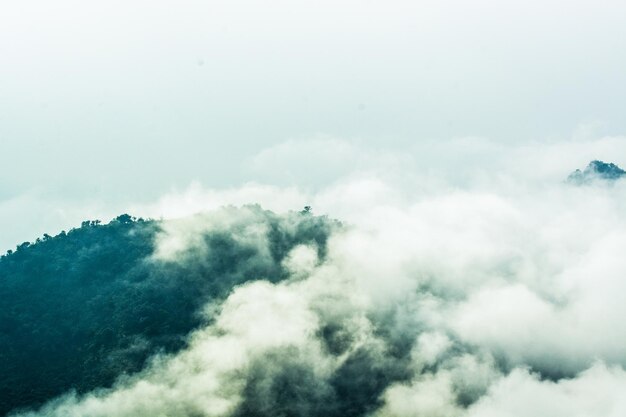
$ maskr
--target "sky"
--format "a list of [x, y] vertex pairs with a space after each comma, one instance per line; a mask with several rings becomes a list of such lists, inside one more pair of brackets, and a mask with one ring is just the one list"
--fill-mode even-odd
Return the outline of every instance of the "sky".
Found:
[[[169, 1], [99, 2], [27, 0], [0, 4], [0, 243], [5, 247], [77, 224], [84, 216], [105, 217], [134, 205], [154, 202], [166, 194], [183, 190], [195, 182], [216, 190], [256, 182], [315, 189], [334, 180], [337, 165], [345, 171], [360, 168], [354, 157], [334, 156], [328, 161], [328, 150], [315, 148], [301, 171], [279, 169], [290, 164], [288, 148], [338, 141], [377, 153], [413, 154], [417, 148], [472, 138], [507, 146], [621, 136], [626, 130], [622, 109], [626, 108], [626, 5], [618, 1], [350, 1]], [[436, 154], [429, 162], [449, 163], [447, 154]], [[456, 169], [464, 170], [462, 157]]]
[[[156, 415], [231, 415], [243, 394], [241, 377], [258, 363], [271, 376], [296, 363], [312, 371], [312, 380], [323, 383], [347, 358], [324, 353], [316, 336], [319, 323], [341, 324], [349, 334], [354, 352], [362, 348], [384, 363], [389, 353], [376, 326], [414, 336], [409, 363], [416, 377], [386, 386], [373, 416], [624, 416], [625, 357], [624, 304], [625, 182], [578, 185], [566, 184], [567, 174], [597, 158], [626, 168], [626, 3], [617, 1], [300, 1], [23, 1], [0, 4], [0, 251], [39, 236], [78, 226], [84, 219], [110, 219], [121, 213], [165, 219], [154, 259], [179, 262], [207, 230], [239, 230], [241, 241], [261, 250], [270, 244], [253, 215], [230, 219], [220, 206], [256, 203], [279, 213], [312, 205], [314, 214], [327, 214], [344, 222], [347, 230], [331, 238], [327, 260], [316, 259], [314, 247], [296, 247], [286, 263], [294, 275], [280, 285], [261, 281], [237, 287], [219, 308], [215, 321], [194, 333], [182, 353], [161, 358], [136, 375], [119, 381], [112, 389], [65, 397], [27, 415], [151, 416]], [[270, 353], [291, 346], [299, 353], [284, 363]], [[471, 405], [463, 405], [459, 392], [475, 396]], [[383, 321], [392, 310], [391, 328]]]

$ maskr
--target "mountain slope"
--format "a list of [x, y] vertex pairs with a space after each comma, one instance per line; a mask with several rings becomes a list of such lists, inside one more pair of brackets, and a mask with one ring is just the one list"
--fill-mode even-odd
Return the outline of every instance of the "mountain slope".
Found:
[[613, 163], [607, 163], [597, 160], [592, 160], [583, 171], [577, 169], [568, 176], [567, 181], [570, 183], [578, 185], [587, 184], [598, 180], [609, 181], [615, 181], [625, 176], [626, 172]]
[[[53, 237], [46, 235], [33, 244], [25, 243], [0, 258], [0, 370], [0, 415], [21, 407], [34, 407], [71, 389], [82, 393], [101, 387], [109, 387], [118, 377], [141, 370], [149, 358], [159, 352], [175, 352], [185, 347], [187, 334], [211, 320], [211, 314], [200, 310], [210, 301], [223, 299], [237, 285], [250, 280], [265, 279], [275, 282], [288, 277], [283, 262], [289, 251], [301, 244], [317, 246], [319, 256], [323, 258], [327, 239], [338, 223], [306, 213], [295, 213], [279, 216], [254, 205], [240, 209], [228, 208], [216, 214], [226, 226], [204, 229], [199, 234], [201, 238], [166, 256], [158, 253], [159, 245], [165, 245], [177, 224], [165, 224], [159, 221], [136, 219], [124, 214], [107, 224], [86, 220], [81, 227]], [[194, 227], [192, 218], [185, 227]]]

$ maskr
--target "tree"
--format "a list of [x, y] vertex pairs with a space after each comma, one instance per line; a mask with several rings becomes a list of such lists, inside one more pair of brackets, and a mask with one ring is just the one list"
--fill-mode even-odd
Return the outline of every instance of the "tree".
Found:
[[115, 218], [116, 221], [123, 224], [128, 224], [133, 222], [133, 218], [130, 215], [126, 214], [122, 214]]

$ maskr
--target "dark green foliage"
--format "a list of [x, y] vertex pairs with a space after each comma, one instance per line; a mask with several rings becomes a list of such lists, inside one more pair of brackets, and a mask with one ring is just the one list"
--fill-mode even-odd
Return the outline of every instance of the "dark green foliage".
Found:
[[588, 184], [598, 180], [609, 182], [618, 180], [626, 175], [626, 172], [613, 163], [607, 163], [597, 160], [592, 160], [583, 171], [577, 169], [568, 176], [567, 181], [572, 184], [579, 185]]
[[266, 354], [253, 363], [248, 371], [246, 385], [242, 394], [243, 401], [235, 412], [234, 417], [311, 417], [335, 415], [337, 401], [332, 388], [326, 380], [315, 375], [314, 364], [308, 363], [305, 356], [294, 347], [278, 348]]
[[294, 346], [275, 349], [264, 354], [254, 362], [247, 371], [245, 387], [242, 394], [242, 401], [235, 413], [234, 417], [354, 417], [368, 415], [381, 405], [383, 392], [391, 383], [409, 380], [411, 374], [405, 361], [396, 360], [385, 354], [377, 354], [365, 348], [361, 348], [350, 354], [344, 363], [330, 375], [316, 374], [316, 365]]
[[335, 417], [353, 417], [366, 415], [380, 406], [382, 402], [381, 396], [383, 392], [391, 383], [408, 379], [410, 374], [403, 361], [397, 361], [385, 355], [377, 355], [366, 349], [359, 349], [351, 355], [341, 367], [335, 372], [330, 381], [338, 400], [338, 412]]
[[[134, 218], [125, 214], [104, 225], [97, 221], [84, 221], [80, 228], [52, 237], [46, 234], [34, 244], [24, 243], [0, 258], [0, 415], [20, 407], [32, 407], [72, 389], [83, 393], [98, 387], [108, 387], [121, 375], [136, 372], [144, 366], [148, 358], [159, 352], [174, 352], [186, 346], [187, 334], [212, 319], [199, 313], [207, 301], [225, 298], [234, 286], [253, 279], [282, 280], [288, 275], [280, 264], [288, 252], [297, 244], [315, 244], [323, 258], [327, 239], [338, 224], [325, 218], [296, 213], [280, 216], [254, 206], [243, 209], [227, 209], [232, 217], [245, 210], [250, 221], [263, 225], [267, 229], [266, 243], [270, 254], [262, 253], [257, 245], [247, 243], [233, 236], [241, 231], [219, 230], [200, 232], [203, 243], [202, 247], [190, 247], [176, 262], [154, 259], [155, 239], [163, 226], [161, 222]], [[235, 222], [235, 228], [244, 225]]]

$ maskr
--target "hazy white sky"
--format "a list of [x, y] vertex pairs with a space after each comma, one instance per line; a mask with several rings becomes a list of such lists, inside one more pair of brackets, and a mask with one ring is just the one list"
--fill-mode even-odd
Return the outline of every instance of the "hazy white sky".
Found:
[[[259, 169], [250, 169], [250, 161], [264, 150], [285, 143], [324, 135], [400, 152], [425, 141], [445, 141], [469, 135], [507, 144], [568, 139], [583, 126], [593, 126], [598, 135], [626, 133], [626, 24], [626, 4], [622, 1], [274, 1], [121, 1], [23, 0], [0, 2], [0, 207], [5, 218], [30, 197], [45, 195], [48, 201], [91, 201], [124, 202], [154, 199], [174, 187], [184, 187], [196, 180], [210, 187], [231, 186], [259, 178]], [[27, 213], [17, 220], [22, 223], [32, 221]]]
[[[328, 261], [311, 268], [311, 258], [292, 253], [294, 271], [307, 275], [277, 286], [261, 283], [236, 288], [215, 326], [199, 331], [186, 351], [119, 385], [113, 394], [102, 391], [79, 401], [68, 397], [53, 414], [116, 416], [157, 415], [230, 404], [239, 391], [224, 387], [225, 375], [243, 375], [252, 347], [297, 346], [309, 359], [320, 345], [313, 344], [326, 297], [342, 307], [329, 309], [359, 325], [349, 339], [361, 345], [372, 317], [388, 316], [386, 306], [400, 306], [397, 322], [405, 326], [427, 323], [431, 341], [444, 340], [437, 355], [451, 360], [434, 368], [433, 377], [390, 386], [378, 416], [412, 415], [481, 416], [583, 416], [625, 415], [626, 339], [623, 328], [626, 259], [622, 255], [626, 239], [626, 181], [577, 188], [563, 183], [568, 173], [595, 158], [626, 165], [626, 1], [528, 0], [318, 1], [0, 0], [0, 253], [21, 242], [79, 225], [82, 219], [108, 220], [120, 213], [175, 218], [227, 204], [257, 203], [280, 212], [311, 204], [316, 214], [329, 214], [355, 226], [329, 245]], [[479, 384], [482, 377], [493, 388], [468, 410], [456, 406], [452, 378]], [[456, 361], [456, 355], [473, 349], [498, 352], [520, 368], [497, 377], [492, 363]], [[203, 215], [179, 222], [165, 222], [174, 244], [202, 231]], [[529, 364], [561, 367], [578, 376], [556, 383], [539, 379], [523, 368]], [[428, 364], [420, 339], [415, 343], [415, 365]], [[314, 368], [328, 370], [334, 365], [321, 355]], [[423, 303], [420, 290], [434, 288]]]

